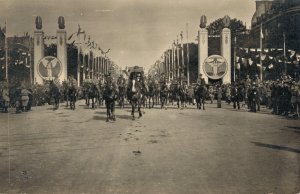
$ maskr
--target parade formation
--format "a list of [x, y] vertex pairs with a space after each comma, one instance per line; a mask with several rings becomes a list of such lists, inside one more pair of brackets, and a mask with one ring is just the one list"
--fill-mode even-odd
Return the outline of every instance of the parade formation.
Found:
[[280, 79], [272, 81], [260, 81], [257, 75], [255, 79], [250, 79], [249, 76], [244, 80], [230, 84], [206, 84], [201, 74], [195, 84], [191, 86], [187, 86], [185, 82], [174, 80], [170, 84], [164, 75], [155, 77], [146, 77], [143, 71], [130, 72], [129, 79], [125, 79], [123, 74], [116, 80], [109, 75], [100, 80], [96, 79], [86, 79], [82, 87], [78, 87], [75, 79], [71, 77], [66, 82], [58, 83], [54, 80], [45, 85], [36, 85], [33, 87], [26, 87], [23, 85], [9, 90], [6, 82], [1, 82], [1, 109], [3, 113], [8, 113], [10, 109], [15, 109], [16, 113], [26, 112], [30, 110], [32, 106], [38, 106], [47, 104], [52, 105], [54, 110], [58, 109], [60, 103], [65, 103], [65, 106], [75, 111], [77, 100], [84, 99], [87, 107], [94, 109], [102, 106], [106, 106], [108, 113], [108, 119], [115, 120], [115, 107], [120, 108], [124, 108], [126, 104], [132, 105], [132, 115], [134, 120], [134, 113], [137, 106], [139, 113], [139, 117], [142, 117], [141, 108], [147, 108], [151, 109], [155, 106], [166, 109], [169, 104], [176, 105], [178, 109], [183, 109], [188, 105], [194, 105], [198, 109], [205, 109], [205, 103], [212, 103], [215, 101], [224, 101], [223, 103], [233, 104], [234, 109], [245, 108], [252, 112], [260, 111], [261, 104], [270, 109], [272, 113], [277, 115], [299, 117], [300, 101], [300, 78], [294, 79], [288, 76], [284, 76]]
[[[0, 182], [0, 193], [77, 193], [271, 193], [300, 192], [299, 146], [300, 94], [300, 2], [291, 0], [256, 0], [255, 5], [256, 9], [249, 29], [247, 24], [222, 12], [223, 17], [208, 23], [213, 14], [197, 15], [198, 24], [186, 23], [186, 32], [181, 31], [177, 39], [160, 41], [158, 37], [170, 38], [171, 30], [165, 30], [172, 22], [153, 29], [148, 26], [141, 29], [131, 22], [131, 14], [136, 14], [142, 18], [140, 25], [152, 17], [142, 17], [142, 8], [152, 5], [143, 2], [128, 4], [118, 3], [120, 7], [113, 9], [98, 9], [88, 12], [89, 8], [80, 8], [80, 17], [73, 13], [66, 16], [55, 15], [56, 24], [50, 23], [51, 14], [32, 13], [34, 30], [21, 36], [6, 32], [8, 27], [14, 28], [18, 25], [8, 20], [0, 32], [0, 178], [5, 178], [5, 183]], [[104, 16], [115, 22], [108, 31], [109, 22], [105, 21], [101, 28], [94, 25], [88, 27], [88, 22], [99, 22]], [[152, 65], [145, 59], [157, 57], [149, 48], [163, 54]], [[122, 60], [137, 61], [127, 53], [130, 49], [136, 51], [133, 56], [140, 59], [144, 64]], [[88, 35], [90, 29], [93, 35], [107, 44], [100, 44]], [[123, 33], [132, 38], [127, 45], [122, 42]], [[155, 39], [157, 48], [152, 49], [149, 43]], [[31, 169], [21, 171], [22, 177], [16, 172], [21, 168]], [[155, 2], [155, 10], [164, 5]], [[196, 35], [195, 41], [189, 39], [191, 35]], [[130, 6], [136, 7], [137, 12], [130, 10]], [[164, 12], [171, 11], [168, 5]], [[81, 18], [73, 21], [72, 16]], [[153, 38], [153, 33], [159, 34]]]

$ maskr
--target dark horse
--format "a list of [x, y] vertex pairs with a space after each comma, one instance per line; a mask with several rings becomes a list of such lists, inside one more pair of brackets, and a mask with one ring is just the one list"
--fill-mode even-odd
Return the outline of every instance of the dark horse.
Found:
[[161, 85], [160, 94], [161, 108], [163, 108], [167, 109], [167, 103], [169, 91], [168, 86], [166, 83], [164, 83]]
[[98, 89], [96, 85], [97, 84], [91, 83], [90, 82], [87, 86], [86, 92], [88, 93], [86, 93], [87, 97], [86, 95], [87, 99], [86, 97], [87, 102], [87, 106], [91, 105], [90, 104], [90, 99], [92, 102], [92, 107], [94, 110], [95, 106], [95, 104], [97, 97], [98, 99], [99, 93]]
[[205, 101], [205, 99], [207, 95], [207, 89], [205, 85], [198, 85], [197, 87], [196, 85], [195, 91], [195, 95], [197, 107], [197, 109], [201, 109], [203, 105], [203, 110], [205, 110], [205, 105], [204, 107]]
[[121, 85], [117, 88], [119, 88], [119, 93], [118, 97], [119, 103], [120, 108], [124, 108], [125, 102], [126, 93], [126, 89], [125, 86]]
[[75, 86], [76, 85], [71, 84], [68, 88], [68, 99], [70, 102], [70, 106], [71, 110], [75, 110], [75, 105], [77, 97], [77, 90]]
[[136, 107], [138, 108], [139, 116], [140, 117], [142, 117], [141, 107], [142, 95], [142, 85], [136, 77], [133, 78], [133, 79], [129, 81], [129, 84], [127, 90], [127, 94], [128, 100], [129, 100], [132, 107], [132, 113], [131, 111], [132, 119], [135, 120], [135, 116], [134, 114]]
[[[147, 94], [149, 102], [148, 106], [149, 104], [149, 109], [150, 109], [154, 107], [154, 101], [156, 92], [155, 85], [154, 81], [150, 81], [148, 85], [148, 96]], [[152, 100], [152, 104], [151, 106], [151, 102]]]
[[65, 81], [63, 81], [62, 84], [62, 89], [61, 94], [62, 92], [62, 97], [63, 101], [61, 102], [66, 101], [66, 107], [68, 107], [69, 103], [69, 86], [67, 82]]
[[59, 89], [57, 85], [55, 85], [53, 81], [50, 81], [49, 88], [49, 96], [51, 104], [53, 104], [53, 110], [55, 110], [59, 108], [60, 93]]
[[115, 121], [116, 120], [115, 115], [115, 101], [117, 100], [118, 96], [117, 92], [112, 82], [108, 82], [105, 87], [103, 94], [103, 97], [105, 101], [107, 112], [107, 117], [106, 122], [110, 121], [108, 120], [112, 120]]

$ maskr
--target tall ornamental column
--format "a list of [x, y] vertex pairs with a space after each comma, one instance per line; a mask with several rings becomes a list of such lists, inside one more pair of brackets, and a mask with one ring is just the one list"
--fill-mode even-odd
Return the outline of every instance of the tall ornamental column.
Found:
[[223, 78], [223, 83], [231, 83], [231, 30], [228, 28], [230, 24], [230, 20], [229, 16], [225, 16], [223, 20], [225, 28], [222, 30], [221, 35], [221, 56], [223, 56], [227, 62], [228, 65], [226, 74], [225, 75]]
[[40, 16], [37, 16], [36, 19], [36, 29], [34, 32], [34, 83], [43, 84], [43, 80], [38, 71], [38, 64], [40, 60], [44, 57], [44, 33], [42, 30], [42, 20]]
[[66, 36], [67, 36], [65, 28], [64, 19], [61, 15], [58, 19], [59, 28], [57, 31], [57, 57], [60, 61], [62, 65], [62, 70], [61, 74], [59, 78], [60, 82], [68, 80], [67, 79], [67, 51]]
[[200, 29], [198, 32], [198, 77], [200, 73], [202, 76], [205, 80], [207, 84], [208, 82], [208, 78], [204, 72], [203, 68], [205, 59], [208, 57], [208, 32], [206, 28], [207, 19], [206, 16], [202, 15], [200, 21]]

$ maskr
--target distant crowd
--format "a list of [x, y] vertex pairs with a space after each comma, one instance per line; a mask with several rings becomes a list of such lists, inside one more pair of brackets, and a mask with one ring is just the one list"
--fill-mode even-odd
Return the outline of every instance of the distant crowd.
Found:
[[[147, 94], [143, 95], [149, 98], [157, 93], [155, 98], [152, 99], [152, 107], [155, 103], [159, 103], [161, 94], [163, 91], [167, 94], [165, 105], [169, 102], [173, 102], [175, 98], [171, 98], [175, 91], [174, 87], [181, 91], [179, 97], [181, 98], [183, 93], [184, 98], [181, 106], [184, 107], [187, 103], [194, 104], [196, 96], [195, 95], [197, 85], [203, 85], [206, 92], [205, 100], [212, 102], [216, 99], [223, 100], [229, 104], [233, 104], [233, 107], [239, 109], [242, 107], [247, 108], [252, 112], [261, 111], [261, 104], [272, 110], [272, 113], [277, 115], [299, 117], [300, 103], [300, 78], [293, 78], [284, 75], [280, 79], [274, 80], [260, 81], [257, 75], [255, 79], [250, 79], [248, 75], [246, 79], [230, 84], [208, 84], [200, 77], [196, 83], [189, 86], [185, 83], [180, 81], [169, 83], [165, 83], [166, 81], [163, 76], [155, 79], [150, 77], [142, 79], [144, 83]], [[0, 82], [0, 111], [6, 113], [8, 112], [10, 107], [15, 108], [17, 113], [28, 111], [30, 111], [32, 106], [40, 106], [46, 104], [51, 104], [51, 99], [48, 94], [49, 92], [49, 86], [48, 82], [43, 85], [36, 84], [30, 87], [27, 87], [23, 84], [18, 83], [9, 85], [5, 82]], [[70, 78], [68, 81], [61, 84], [57, 81], [56, 85], [61, 89], [60, 102], [65, 101], [64, 87], [71, 83], [77, 87], [76, 79]], [[116, 88], [122, 93], [120, 88], [124, 88], [126, 85], [126, 81], [123, 77], [118, 80], [115, 80]], [[77, 99], [85, 98], [85, 87], [78, 88]], [[147, 99], [145, 103], [147, 107]], [[126, 98], [125, 93], [123, 98]]]

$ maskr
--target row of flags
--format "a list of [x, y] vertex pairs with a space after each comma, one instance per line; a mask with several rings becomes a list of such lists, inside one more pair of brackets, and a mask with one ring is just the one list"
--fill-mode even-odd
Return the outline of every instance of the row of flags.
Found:
[[73, 33], [68, 37], [68, 41], [72, 44], [76, 45], [80, 50], [83, 54], [87, 55], [91, 52], [96, 56], [102, 56], [106, 57], [107, 53], [109, 53], [110, 49], [109, 49], [106, 51], [103, 50], [95, 41], [91, 41], [91, 39], [90, 34], [88, 37], [86, 34], [85, 30], [82, 29], [78, 23], [78, 28], [77, 32]]
[[[236, 69], [240, 69], [242, 64], [245, 67], [255, 65], [258, 67], [262, 67], [263, 70], [267, 69], [272, 69], [276, 66], [275, 65], [284, 63], [294, 65], [299, 65], [300, 61], [300, 54], [293, 50], [288, 50], [286, 54], [284, 54], [283, 49], [264, 49], [263, 51], [259, 49], [239, 48], [238, 54], [235, 60], [236, 60]], [[261, 62], [262, 64], [259, 63]]]

